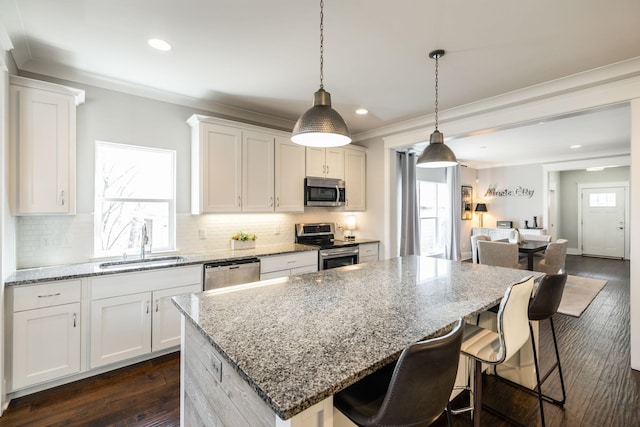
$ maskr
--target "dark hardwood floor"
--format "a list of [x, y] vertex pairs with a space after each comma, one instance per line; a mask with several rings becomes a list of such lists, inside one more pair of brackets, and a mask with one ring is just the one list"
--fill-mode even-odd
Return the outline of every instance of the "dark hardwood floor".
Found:
[[[609, 282], [579, 319], [556, 314], [555, 320], [567, 390], [567, 403], [563, 409], [545, 402], [546, 426], [574, 426], [623, 427], [640, 425], [640, 373], [630, 369], [629, 318], [629, 261], [567, 256], [566, 268], [569, 274], [600, 278]], [[14, 400], [0, 420], [0, 427], [17, 426], [179, 426], [179, 354], [174, 354]], [[540, 426], [540, 418], [536, 398], [499, 381], [490, 376], [485, 376], [483, 397], [487, 403], [529, 426]], [[541, 361], [543, 371], [552, 362], [553, 356], [550, 331], [546, 321], [541, 326]], [[482, 415], [482, 426], [504, 426], [509, 425], [485, 411]], [[555, 374], [545, 384], [545, 392], [557, 395], [559, 391], [559, 380]], [[454, 426], [472, 426], [468, 415], [454, 416]], [[442, 417], [434, 425], [446, 427], [446, 419]]]
[[180, 423], [180, 404], [179, 383], [180, 373], [179, 352], [165, 356], [83, 380], [12, 400], [8, 408], [0, 419], [0, 427], [23, 426], [37, 427], [44, 426], [114, 426], [177, 427]]

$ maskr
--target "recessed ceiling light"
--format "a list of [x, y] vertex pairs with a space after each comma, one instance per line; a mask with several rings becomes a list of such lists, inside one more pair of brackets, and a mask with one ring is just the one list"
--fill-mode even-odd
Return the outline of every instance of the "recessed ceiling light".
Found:
[[576, 145], [571, 145], [570, 148], [573, 149], [581, 148], [583, 146], [578, 144]]
[[172, 46], [167, 42], [163, 40], [153, 38], [155, 39], [149, 39], [148, 42], [149, 45], [154, 48], [161, 51], [168, 51], [172, 49]]
[[357, 113], [355, 114], [362, 115], [366, 115], [368, 112], [368, 110], [364, 108], [360, 108], [355, 111]]

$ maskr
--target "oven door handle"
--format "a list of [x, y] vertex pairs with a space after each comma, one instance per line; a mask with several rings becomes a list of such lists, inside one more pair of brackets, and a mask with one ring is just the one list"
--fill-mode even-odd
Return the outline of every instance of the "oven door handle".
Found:
[[355, 247], [357, 248], [334, 249], [323, 251], [322, 249], [320, 252], [320, 256], [326, 259], [331, 258], [339, 257], [347, 255], [357, 255], [359, 252], [359, 248]]

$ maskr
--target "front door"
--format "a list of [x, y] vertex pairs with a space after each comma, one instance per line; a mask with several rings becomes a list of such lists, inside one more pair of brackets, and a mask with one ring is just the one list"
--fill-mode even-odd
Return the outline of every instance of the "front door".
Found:
[[584, 255], [624, 258], [625, 254], [625, 187], [604, 187], [600, 188], [582, 188], [582, 251]]

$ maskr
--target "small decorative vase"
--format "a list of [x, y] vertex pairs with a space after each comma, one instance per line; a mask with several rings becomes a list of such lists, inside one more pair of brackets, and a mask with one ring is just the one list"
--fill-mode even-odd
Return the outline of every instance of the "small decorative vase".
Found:
[[509, 239], [509, 243], [520, 243], [520, 234], [518, 230], [514, 229], [510, 231], [508, 241]]
[[232, 240], [234, 239], [230, 240], [231, 244], [231, 249], [234, 250], [241, 250], [254, 249], [255, 247], [255, 240]]
[[529, 229], [529, 227], [528, 220], [525, 220], [525, 228], [528, 229]]
[[533, 228], [538, 228], [537, 219], [537, 218], [535, 215], [533, 218]]

